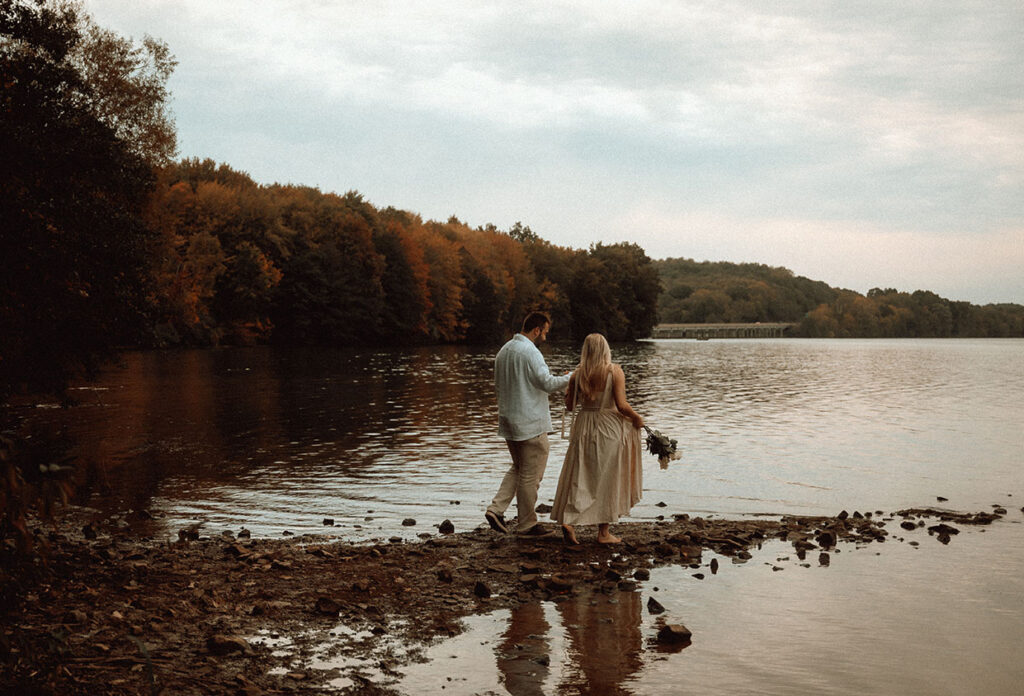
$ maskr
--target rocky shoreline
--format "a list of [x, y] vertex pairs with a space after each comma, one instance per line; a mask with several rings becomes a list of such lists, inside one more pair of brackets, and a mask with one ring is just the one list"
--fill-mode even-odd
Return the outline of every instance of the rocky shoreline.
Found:
[[[200, 536], [197, 530], [183, 529], [174, 543], [133, 538], [120, 529], [63, 522], [58, 528], [36, 527], [36, 534], [48, 547], [44, 563], [5, 564], [3, 634], [0, 643], [0, 691], [14, 694], [233, 694], [324, 693], [329, 682], [344, 676], [348, 685], [332, 693], [394, 694], [387, 682], [359, 672], [292, 667], [329, 645], [329, 653], [375, 665], [375, 675], [395, 674], [416, 655], [416, 648], [461, 632], [461, 617], [536, 601], [560, 601], [581, 592], [633, 592], [649, 578], [651, 567], [673, 564], [690, 567], [701, 580], [717, 572], [718, 559], [703, 560], [705, 550], [742, 562], [766, 541], [790, 543], [801, 564], [829, 565], [830, 555], [843, 546], [887, 542], [948, 544], [963, 525], [986, 525], [1008, 514], [1005, 508], [994, 506], [992, 511], [965, 513], [929, 508], [901, 510], [895, 513], [844, 511], [832, 517], [731, 520], [672, 515], [665, 520], [616, 524], [623, 545], [597, 545], [592, 530], [582, 529], [580, 546], [566, 546], [559, 535], [529, 540], [496, 533], [485, 526], [459, 534], [445, 524], [442, 533], [424, 541], [356, 544], [313, 535], [275, 539]], [[665, 623], [664, 641], [685, 640], [685, 627]]]

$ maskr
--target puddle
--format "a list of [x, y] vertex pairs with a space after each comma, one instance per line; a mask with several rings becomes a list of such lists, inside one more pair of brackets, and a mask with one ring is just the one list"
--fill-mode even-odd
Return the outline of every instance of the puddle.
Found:
[[618, 693], [641, 673], [647, 664], [670, 659], [687, 645], [664, 646], [657, 643], [656, 636], [666, 620], [651, 615], [645, 610], [647, 592], [615, 590], [609, 593], [587, 591], [559, 602], [527, 603], [514, 608], [466, 618], [465, 633], [423, 651], [426, 662], [403, 667], [404, 677], [395, 687], [404, 693], [477, 694], [548, 694], [561, 692], [573, 685], [586, 685], [590, 693]]

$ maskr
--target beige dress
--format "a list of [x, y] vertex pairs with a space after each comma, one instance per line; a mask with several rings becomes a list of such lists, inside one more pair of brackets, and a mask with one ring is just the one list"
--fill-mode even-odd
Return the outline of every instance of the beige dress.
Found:
[[610, 370], [604, 388], [594, 399], [579, 406], [572, 423], [568, 448], [558, 482], [551, 517], [562, 524], [585, 525], [617, 522], [619, 517], [628, 514], [632, 506], [640, 500], [642, 491], [641, 444], [640, 432], [616, 408], [612, 392], [612, 378]]

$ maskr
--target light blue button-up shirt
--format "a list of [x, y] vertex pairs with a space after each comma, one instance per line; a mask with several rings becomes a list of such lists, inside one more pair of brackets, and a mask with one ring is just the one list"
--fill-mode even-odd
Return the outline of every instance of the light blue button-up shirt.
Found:
[[569, 375], [558, 377], [551, 374], [541, 353], [533, 342], [522, 333], [518, 333], [501, 348], [495, 359], [495, 385], [498, 402], [499, 423], [498, 434], [506, 440], [524, 441], [552, 431], [552, 427], [548, 395], [566, 388], [569, 382]]

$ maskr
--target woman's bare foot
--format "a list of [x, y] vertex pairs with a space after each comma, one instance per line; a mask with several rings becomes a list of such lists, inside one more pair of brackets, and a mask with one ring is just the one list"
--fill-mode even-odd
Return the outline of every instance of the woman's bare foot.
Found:
[[617, 544], [622, 542], [621, 538], [619, 538], [609, 533], [604, 536], [599, 535], [597, 539], [598, 543], [605, 544]]
[[570, 525], [562, 525], [562, 532], [565, 543], [572, 545], [579, 545], [579, 542], [575, 534], [574, 528]]

